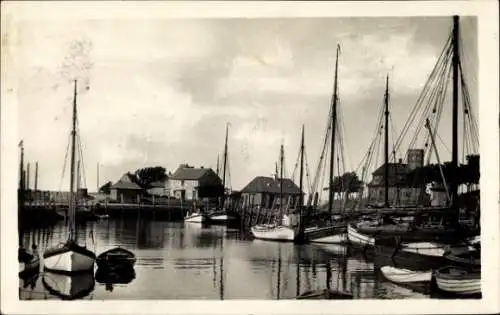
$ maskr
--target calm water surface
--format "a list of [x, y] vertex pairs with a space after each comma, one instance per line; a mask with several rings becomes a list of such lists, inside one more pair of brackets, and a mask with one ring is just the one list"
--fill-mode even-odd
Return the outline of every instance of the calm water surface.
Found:
[[[377, 272], [373, 262], [359, 254], [353, 255], [344, 247], [324, 247], [312, 244], [307, 245], [267, 242], [245, 238], [238, 230], [219, 226], [201, 226], [196, 224], [140, 220], [109, 220], [87, 223], [79, 229], [80, 244], [84, 243], [98, 254], [117, 245], [135, 252], [137, 259], [133, 272], [117, 277], [99, 271], [74, 277], [62, 276], [47, 272], [41, 272], [31, 280], [20, 280], [20, 299], [61, 299], [66, 297], [103, 300], [122, 299], [208, 299], [212, 300], [235, 299], [289, 299], [308, 290], [331, 288], [351, 292], [355, 298], [423, 298], [428, 296], [388, 282]], [[62, 222], [54, 227], [27, 231], [23, 237], [26, 245], [36, 243], [39, 247], [40, 252], [67, 239], [67, 229]]]

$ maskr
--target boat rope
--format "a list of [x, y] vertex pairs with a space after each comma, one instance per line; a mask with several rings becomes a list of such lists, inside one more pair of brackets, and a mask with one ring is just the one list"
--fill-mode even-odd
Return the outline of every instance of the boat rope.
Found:
[[71, 136], [69, 133], [68, 138], [68, 140], [65, 155], [63, 165], [62, 172], [59, 185], [59, 190], [60, 192], [62, 188], [62, 184], [64, 177], [65, 173], [66, 165], [68, 158], [68, 154], [71, 140]]

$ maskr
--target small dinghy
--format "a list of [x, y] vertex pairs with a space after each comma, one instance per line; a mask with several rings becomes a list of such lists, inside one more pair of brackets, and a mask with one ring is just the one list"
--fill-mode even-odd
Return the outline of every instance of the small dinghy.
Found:
[[131, 282], [135, 279], [135, 269], [130, 265], [128, 265], [121, 268], [110, 269], [106, 267], [99, 267], [96, 272], [95, 277], [96, 281], [101, 284], [127, 284]]
[[481, 250], [479, 249], [477, 250], [473, 250], [467, 251], [460, 253], [453, 253], [453, 252], [445, 254], [444, 256], [451, 264], [456, 265], [467, 267], [480, 267], [481, 265]]
[[98, 256], [96, 261], [99, 268], [103, 267], [105, 268], [109, 268], [113, 266], [128, 265], [133, 266], [136, 260], [135, 255], [131, 252], [125, 249], [120, 247], [115, 248], [111, 249], [102, 253]]
[[393, 282], [398, 283], [405, 283], [426, 282], [430, 282], [432, 278], [432, 270], [426, 271], [415, 271], [407, 269], [403, 269], [390, 266], [384, 266], [380, 269], [384, 277]]
[[481, 293], [481, 271], [470, 271], [464, 268], [452, 266], [446, 266], [435, 271], [435, 278], [437, 287], [441, 290], [448, 293], [453, 293], [459, 295], [476, 295]]
[[349, 293], [346, 292], [334, 291], [327, 289], [322, 290], [308, 291], [307, 291], [303, 293], [296, 297], [297, 300], [310, 299], [321, 299], [336, 300], [353, 299], [353, 295]]
[[349, 224], [347, 228], [347, 232], [348, 240], [351, 245], [363, 247], [373, 247], [375, 244], [375, 238], [364, 234], [359, 232], [356, 228]]

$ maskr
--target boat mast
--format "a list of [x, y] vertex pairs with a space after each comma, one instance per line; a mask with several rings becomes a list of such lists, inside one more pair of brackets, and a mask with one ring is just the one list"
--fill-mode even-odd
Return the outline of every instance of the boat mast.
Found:
[[99, 163], [97, 163], [97, 188], [96, 192], [99, 193]]
[[389, 77], [387, 74], [386, 81], [386, 87], [384, 100], [385, 106], [385, 114], [384, 137], [384, 153], [385, 157], [384, 182], [384, 206], [389, 208], [389, 93], [388, 91]]
[[75, 241], [75, 236], [74, 234], [76, 229], [75, 218], [75, 198], [74, 193], [75, 173], [74, 175], [75, 169], [75, 151], [76, 133], [77, 105], [76, 101], [77, 97], [77, 82], [75, 79], [74, 84], [73, 112], [72, 124], [71, 139], [71, 153], [70, 176], [70, 191], [69, 206], [68, 211], [70, 219], [70, 239]]
[[37, 191], [38, 189], [38, 161], [36, 161], [35, 166], [35, 173], [34, 190]]
[[331, 104], [332, 102], [331, 117], [331, 150], [330, 163], [329, 186], [329, 203], [328, 208], [330, 215], [332, 214], [334, 195], [333, 185], [334, 177], [334, 151], [336, 122], [337, 110], [337, 102], [338, 96], [337, 92], [338, 86], [338, 63], [340, 47], [341, 46], [337, 45], [336, 58], [335, 73], [334, 90], [332, 99]]
[[300, 193], [299, 198], [299, 236], [301, 237], [303, 234], [303, 226], [304, 228], [303, 219], [303, 207], [304, 203], [303, 198], [304, 195], [303, 190], [303, 180], [304, 158], [304, 125], [302, 125], [302, 130], [300, 154], [300, 178], [299, 189]]
[[280, 214], [283, 215], [283, 206], [282, 208], [283, 200], [283, 177], [284, 159], [284, 146], [285, 145], [281, 144], [280, 153]]
[[222, 182], [223, 188], [222, 207], [223, 208], [224, 206], [226, 190], [225, 186], [226, 172], [227, 159], [228, 143], [228, 129], [229, 123], [227, 123], [226, 126], [225, 144], [224, 148], [224, 152], [223, 171], [223, 177]]
[[22, 220], [21, 210], [24, 205], [24, 186], [25, 188], [24, 179], [24, 153], [23, 140], [21, 140], [19, 144], [20, 148], [20, 160], [19, 171], [20, 173], [18, 195], [18, 217], [19, 247], [23, 248], [23, 233], [21, 220]]
[[219, 155], [218, 153], [217, 157], [216, 172], [219, 177], [219, 171], [220, 173], [219, 166]]
[[[453, 74], [453, 87], [452, 102], [453, 106], [452, 119], [452, 170], [454, 175], [458, 170], [458, 137], [457, 139], [458, 131], [458, 84], [459, 76], [458, 78], [459, 62], [459, 16], [454, 15], [453, 18], [453, 56], [452, 60]], [[458, 187], [457, 178], [456, 174], [451, 182], [452, 208], [456, 213], [456, 220], [458, 220], [457, 197], [458, 195]]]

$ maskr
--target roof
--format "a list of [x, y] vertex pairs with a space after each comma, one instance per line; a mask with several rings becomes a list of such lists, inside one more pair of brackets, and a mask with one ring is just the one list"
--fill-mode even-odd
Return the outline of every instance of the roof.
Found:
[[[404, 174], [408, 173], [408, 169], [406, 164], [400, 163], [388, 163], [389, 169], [389, 174]], [[385, 163], [382, 165], [373, 172], [372, 175], [384, 175], [385, 173]]]
[[165, 181], [156, 181], [154, 182], [153, 182], [149, 184], [149, 188], [164, 188], [165, 186]]
[[[271, 177], [260, 176], [255, 178], [241, 190], [241, 193], [268, 193], [279, 194], [281, 189], [280, 186], [280, 179], [276, 179]], [[290, 179], [283, 178], [283, 194], [300, 194], [300, 190], [298, 186]]]
[[137, 184], [133, 181], [132, 177], [133, 175], [129, 173], [127, 173], [122, 176], [122, 178], [110, 187], [110, 189], [137, 190], [142, 190], [142, 188]]
[[215, 172], [210, 168], [196, 168], [185, 165], [181, 165], [169, 178], [175, 180], [198, 180], [205, 176], [206, 175], [211, 173], [215, 174]]

